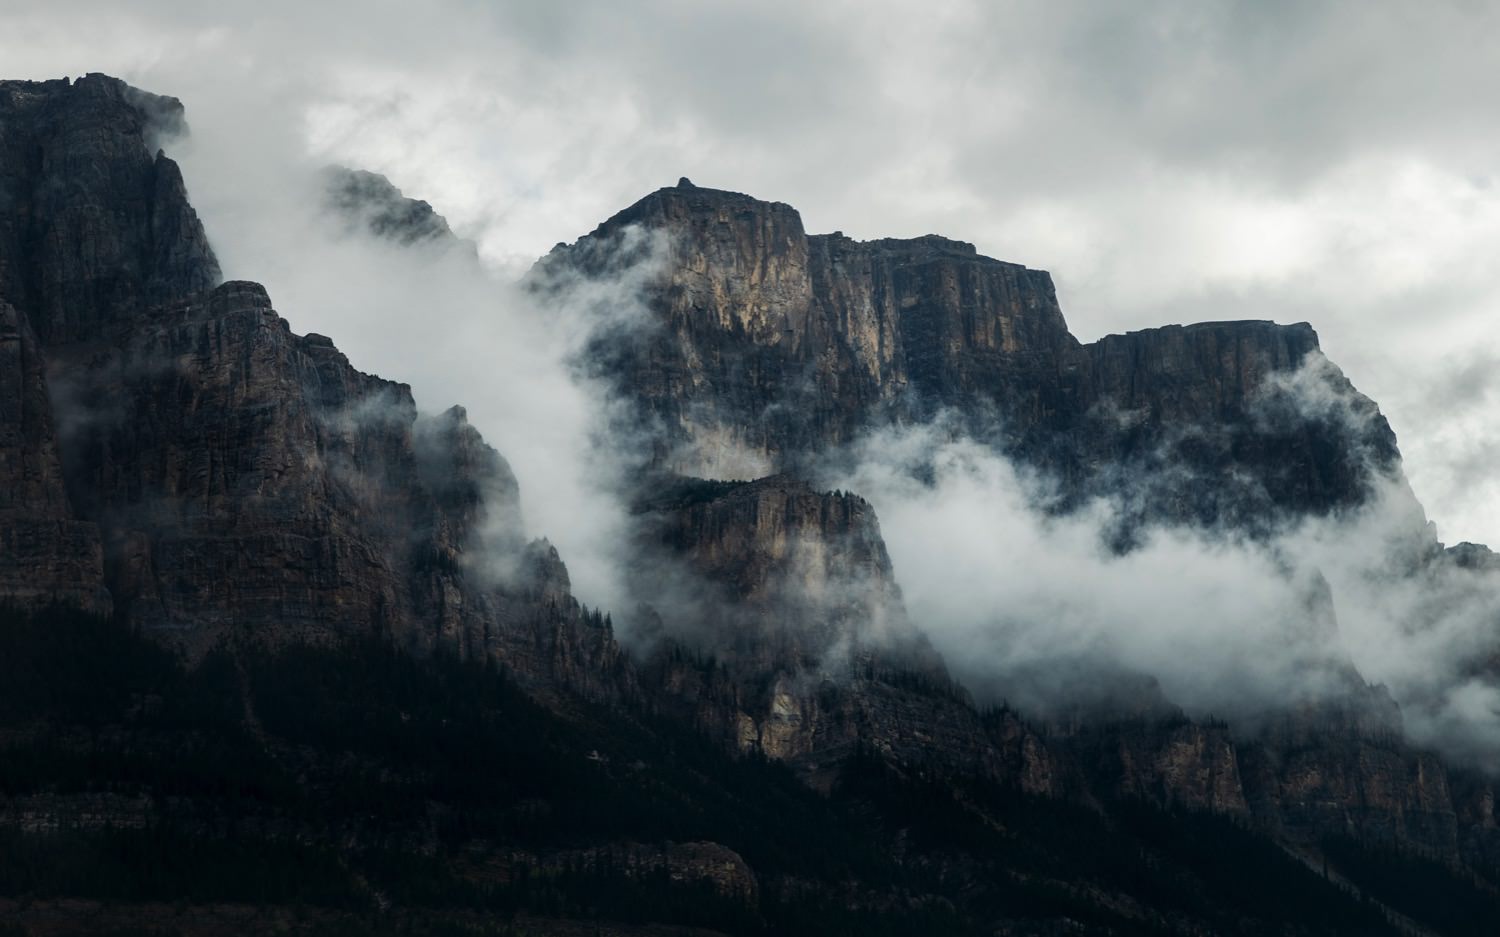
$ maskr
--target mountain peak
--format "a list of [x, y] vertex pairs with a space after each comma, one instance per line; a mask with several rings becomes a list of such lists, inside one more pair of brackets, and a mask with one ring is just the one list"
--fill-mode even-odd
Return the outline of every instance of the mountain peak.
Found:
[[[1366, 452], [1387, 468], [1395, 457], [1394, 444], [1375, 408], [1358, 406], [1369, 426], [1332, 426], [1317, 431], [1346, 434], [1348, 446], [1325, 446], [1294, 430], [1279, 442], [1256, 415], [1268, 388], [1290, 380], [1319, 344], [1307, 323], [1213, 322], [1144, 330], [1083, 345], [1069, 332], [1049, 273], [984, 256], [974, 244], [937, 235], [857, 241], [838, 233], [808, 236], [794, 207], [727, 190], [679, 186], [659, 190], [637, 201], [573, 245], [556, 248], [546, 262], [591, 271], [616, 270], [617, 234], [635, 225], [659, 233], [666, 250], [648, 300], [662, 328], [640, 342], [600, 350], [601, 366], [614, 374], [619, 395], [639, 405], [639, 425], [655, 437], [656, 468], [721, 478], [792, 470], [888, 421], [921, 422], [940, 412], [960, 415], [968, 432], [1061, 481], [1069, 503], [1115, 493], [1121, 478], [1139, 479], [1147, 491], [1126, 499], [1154, 518], [1206, 524], [1268, 523], [1285, 512], [1324, 511], [1361, 501], [1368, 492]], [[1121, 462], [1180, 458], [1205, 479], [1191, 494], [1150, 488], [1156, 469]], [[1184, 433], [1206, 434], [1219, 442], [1195, 449], [1183, 443]], [[1358, 395], [1343, 381], [1336, 392]]]
[[463, 243], [477, 256], [477, 249], [472, 242], [463, 241], [454, 234], [445, 218], [426, 201], [409, 198], [383, 174], [331, 165], [323, 171], [325, 205], [350, 231], [357, 230], [406, 246], [425, 245], [448, 246]]
[[[151, 306], [207, 289], [218, 283], [221, 271], [198, 218], [189, 203], [180, 170], [160, 149], [160, 143], [184, 131], [183, 108], [177, 99], [146, 93], [110, 76], [91, 73], [76, 81], [0, 82], [0, 123], [5, 129], [0, 156], [9, 171], [0, 178], [0, 258], [0, 294], [25, 313], [43, 343], [73, 342], [97, 333], [100, 328], [130, 320]], [[81, 252], [71, 245], [86, 235], [90, 249]]]

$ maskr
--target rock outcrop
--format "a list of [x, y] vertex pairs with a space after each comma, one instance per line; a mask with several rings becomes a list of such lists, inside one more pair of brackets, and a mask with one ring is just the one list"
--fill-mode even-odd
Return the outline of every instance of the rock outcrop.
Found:
[[184, 131], [183, 108], [176, 99], [147, 94], [111, 77], [92, 74], [76, 81], [0, 82], [0, 270], [0, 296], [30, 317], [32, 327], [46, 347], [97, 338], [110, 327], [126, 324], [151, 305], [170, 302], [216, 285], [220, 277], [218, 264], [188, 199], [179, 167], [158, 149], [159, 143]]
[[636, 563], [629, 578], [640, 599], [647, 638], [658, 642], [643, 664], [643, 679], [695, 723], [737, 749], [791, 762], [815, 783], [830, 784], [842, 760], [861, 744], [913, 764], [936, 764], [989, 777], [1024, 778], [1029, 790], [1056, 792], [1058, 767], [1018, 718], [987, 729], [966, 692], [951, 680], [943, 661], [906, 615], [874, 513], [869, 504], [854, 494], [817, 492], [800, 480], [778, 476], [745, 483], [659, 478], [642, 487], [651, 493], [638, 507]]
[[[856, 242], [840, 234], [808, 236], [795, 209], [731, 192], [680, 186], [652, 193], [572, 245], [560, 245], [540, 263], [533, 279], [543, 283], [612, 273], [643, 241], [659, 245], [659, 273], [644, 292], [655, 324], [626, 339], [612, 333], [595, 351], [594, 366], [637, 406], [635, 428], [653, 435], [652, 463], [684, 474], [723, 478], [798, 471], [870, 429], [894, 420], [924, 420], [943, 410], [960, 415], [961, 429], [1044, 471], [1058, 486], [1064, 505], [1131, 485], [1143, 519], [1245, 527], [1362, 502], [1374, 477], [1396, 470], [1395, 440], [1379, 411], [1322, 358], [1310, 326], [1238, 321], [1148, 330], [1081, 345], [1068, 331], [1049, 274], [979, 255], [972, 245], [935, 236]], [[1139, 484], [1170, 468], [1170, 482]]]
[[856, 494], [816, 492], [804, 482], [781, 475], [747, 483], [714, 483], [684, 479], [652, 485], [650, 499], [638, 507], [638, 535], [642, 542], [630, 580], [640, 585], [643, 598], [655, 595], [659, 613], [701, 619], [716, 616], [734, 618], [733, 643], [718, 650], [725, 659], [758, 668], [789, 663], [798, 669], [840, 675], [898, 647], [899, 657], [938, 676], [941, 665], [906, 616], [873, 508]]
[[407, 197], [382, 174], [333, 166], [324, 170], [322, 175], [324, 206], [341, 225], [345, 233], [365, 233], [404, 247], [434, 247], [440, 249], [460, 248], [471, 258], [477, 260], [477, 248], [474, 243], [457, 237], [444, 217], [436, 212], [428, 202]]

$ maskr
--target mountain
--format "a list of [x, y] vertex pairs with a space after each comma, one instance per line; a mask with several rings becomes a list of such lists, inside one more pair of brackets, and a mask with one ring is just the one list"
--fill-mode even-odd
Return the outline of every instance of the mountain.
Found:
[[[573, 244], [555, 247], [533, 274], [543, 292], [582, 277], [608, 276], [648, 243], [658, 272], [644, 290], [655, 324], [626, 337], [607, 334], [593, 350], [592, 365], [633, 408], [618, 433], [641, 449], [645, 478], [663, 470], [732, 478], [736, 472], [784, 472], [749, 485], [702, 481], [661, 529], [660, 506], [644, 512], [647, 530], [688, 558], [686, 572], [653, 557], [651, 568], [672, 570], [676, 589], [640, 575], [642, 598], [717, 589], [729, 599], [705, 610], [700, 597], [668, 614], [668, 632], [723, 658], [736, 703], [710, 716], [712, 688], [668, 672], [667, 685], [695, 700], [698, 720], [794, 763], [814, 762], [859, 724], [859, 739], [914, 763], [949, 763], [1058, 796], [1133, 796], [1244, 816], [1294, 842], [1340, 833], [1392, 839], [1437, 855], [1486, 862], [1496, 847], [1483, 804], [1491, 785], [1461, 772], [1455, 792], [1440, 760], [1403, 742], [1402, 715], [1383, 687], [1370, 687], [1344, 655], [1307, 661], [1329, 673], [1330, 696], [1287, 700], [1259, 732], [1193, 724], [1172, 701], [1128, 674], [1052, 674], [1092, 710], [1085, 719], [1044, 720], [1043, 735], [1021, 728], [1025, 758], [988, 732], [978, 750], [954, 741], [901, 748], [902, 725], [926, 740], [945, 738], [953, 721], [940, 697], [888, 703], [881, 688], [827, 675], [897, 662], [922, 686], [942, 687], [950, 678], [919, 630], [889, 637], [889, 622], [908, 622], [874, 522], [848, 524], [838, 495], [787, 497], [799, 472], [818, 477], [820, 463], [872, 430], [935, 419], [1051, 480], [1057, 493], [1048, 510], [1063, 514], [1104, 496], [1128, 507], [1110, 542], [1123, 551], [1151, 525], [1184, 525], [1262, 538], [1297, 520], [1355, 510], [1389, 486], [1407, 492], [1394, 435], [1377, 409], [1322, 355], [1311, 327], [1247, 321], [1173, 326], [1081, 343], [1068, 334], [1049, 275], [981, 256], [971, 246], [933, 236], [860, 243], [839, 235], [807, 236], [794, 208], [684, 182], [649, 195]], [[856, 630], [840, 629], [836, 610], [805, 607], [773, 617], [798, 623], [792, 647], [739, 617], [766, 595], [808, 594], [836, 598], [855, 613]], [[1415, 564], [1438, 548], [1418, 512], [1401, 546]], [[1334, 614], [1315, 588], [1299, 628], [1336, 634]], [[827, 559], [856, 544], [864, 550], [834, 560], [845, 581], [828, 584]], [[781, 587], [764, 585], [777, 562]]]
[[[618, 550], [631, 607], [589, 611], [573, 597], [563, 556], [524, 530], [517, 478], [458, 409], [419, 414], [409, 387], [358, 371], [327, 336], [294, 334], [259, 284], [225, 281], [165, 145], [187, 130], [180, 103], [95, 74], [72, 82], [0, 82], [0, 747], [0, 915], [16, 933], [1066, 933], [1488, 933], [1500, 918], [1500, 849], [1491, 776], [1408, 742], [1400, 706], [1337, 653], [1310, 661], [1332, 689], [1286, 700], [1243, 724], [1190, 716], [1151, 676], [1120, 669], [1049, 670], [1067, 705], [1046, 711], [1012, 708], [992, 686], [963, 687], [906, 601], [872, 501], [820, 483], [872, 431], [924, 425], [966, 438], [1048, 480], [1047, 514], [1062, 519], [1103, 497], [1128, 505], [1102, 547], [1125, 556], [1161, 524], [1267, 540], [1287, 524], [1354, 510], [1404, 480], [1391, 428], [1320, 352], [1310, 326], [1247, 322], [1175, 326], [1080, 344], [1067, 330], [1050, 277], [939, 237], [866, 242], [806, 234], [791, 207], [683, 183], [653, 194], [539, 261], [525, 285], [542, 305], [645, 264], [640, 320], [605, 319], [577, 364], [623, 403], [603, 432], [630, 522]], [[373, 174], [331, 171], [329, 209], [350, 236], [374, 235], [415, 250], [461, 245], [441, 217]], [[1409, 540], [1412, 569], [1491, 570], [1482, 547], [1440, 548], [1419, 518]], [[1337, 633], [1326, 585], [1311, 576], [1299, 629]]]

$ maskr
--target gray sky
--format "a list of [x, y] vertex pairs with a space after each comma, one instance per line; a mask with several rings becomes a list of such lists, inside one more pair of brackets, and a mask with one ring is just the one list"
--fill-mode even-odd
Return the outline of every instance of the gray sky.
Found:
[[[690, 2], [686, 0], [531, 2], [336, 0], [309, 10], [282, 0], [228, 6], [171, 0], [36, 3], [0, 0], [0, 72], [34, 79], [103, 70], [185, 102], [198, 146], [241, 154], [234, 178], [189, 170], [188, 183], [233, 276], [265, 280], [296, 328], [342, 334], [277, 296], [274, 270], [255, 270], [256, 252], [236, 246], [234, 200], [256, 192], [288, 155], [373, 169], [433, 204], [498, 267], [520, 269], [559, 240], [572, 240], [636, 198], [681, 176], [798, 206], [811, 232], [839, 229], [860, 238], [938, 233], [975, 242], [983, 253], [1053, 271], [1070, 324], [1081, 338], [1171, 322], [1250, 317], [1313, 322], [1330, 357], [1382, 406], [1398, 434], [1414, 486], [1444, 540], [1500, 541], [1500, 341], [1492, 325], [1500, 311], [1500, 107], [1500, 2], [1216, 2], [1200, 0], [1108, 2]], [[359, 365], [417, 381], [349, 350]]]

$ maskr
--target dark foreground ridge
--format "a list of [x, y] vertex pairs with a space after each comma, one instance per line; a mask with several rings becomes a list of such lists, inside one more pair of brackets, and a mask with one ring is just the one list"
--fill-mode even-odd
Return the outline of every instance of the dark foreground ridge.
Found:
[[[158, 147], [185, 129], [181, 105], [97, 75], [70, 82], [0, 82], [0, 761], [0, 934], [888, 934], [1493, 933], [1500, 910], [1492, 779], [1408, 746], [1396, 706], [1341, 659], [1321, 662], [1343, 682], [1332, 698], [1289, 704], [1254, 732], [1188, 718], [1143, 675], [1086, 676], [1096, 694], [1062, 717], [978, 704], [907, 614], [873, 506], [855, 493], [822, 491], [804, 475], [809, 458], [888, 420], [949, 419], [1060, 480], [1058, 509], [1147, 476], [1120, 536], [1163, 519], [1246, 531], [1354, 505], [1401, 471], [1390, 428], [1330, 365], [1316, 372], [1353, 410], [1308, 413], [1275, 396], [1280, 381], [1320, 356], [1311, 327], [1229, 322], [1152, 330], [1081, 345], [1068, 334], [1049, 277], [939, 237], [866, 242], [806, 234], [791, 207], [683, 183], [653, 194], [542, 261], [531, 282], [541, 295], [647, 255], [661, 267], [642, 298], [659, 325], [644, 341], [598, 343], [590, 363], [620, 394], [639, 451], [621, 451], [638, 606], [634, 653], [616, 643], [610, 616], [579, 605], [558, 552], [523, 531], [517, 480], [459, 410], [419, 415], [408, 387], [358, 371], [325, 336], [293, 334], [260, 285], [221, 279], [179, 171]], [[335, 174], [336, 211], [413, 250], [452, 238], [445, 221], [375, 176]], [[1450, 561], [1483, 571], [1487, 551], [1455, 548]], [[1229, 492], [1195, 483], [1211, 474], [1240, 480]]]
[[1222, 933], [1399, 934], [1391, 911], [1357, 897], [1356, 887], [1375, 889], [1394, 908], [1457, 934], [1479, 934], [1500, 908], [1489, 887], [1428, 857], [1342, 837], [1325, 841], [1339, 878], [1304, 864], [1234, 818], [1124, 798], [1084, 806], [971, 776], [907, 770], [867, 748], [850, 753], [827, 794], [814, 792], [783, 766], [758, 756], [737, 757], [679, 720], [635, 707], [574, 704], [564, 714], [539, 703], [493, 667], [440, 655], [422, 661], [377, 641], [218, 650], [190, 670], [155, 643], [95, 618], [53, 613], [0, 621], [0, 662], [8, 738], [0, 816], [0, 912], [14, 933], [184, 934], [249, 933], [747, 935], [1055, 933], [1063, 922], [1091, 933], [1172, 934], [1203, 928]]

